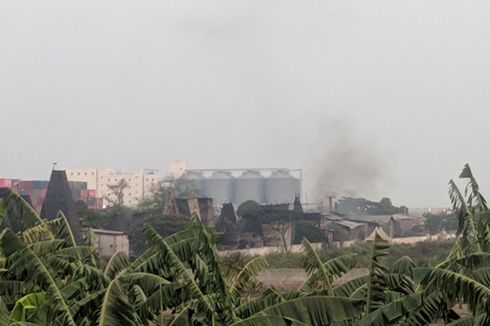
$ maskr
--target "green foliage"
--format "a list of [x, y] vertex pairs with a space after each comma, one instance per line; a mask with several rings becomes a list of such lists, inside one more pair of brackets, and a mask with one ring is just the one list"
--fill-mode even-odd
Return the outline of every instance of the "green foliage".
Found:
[[294, 238], [293, 243], [297, 244], [301, 242], [303, 238], [306, 238], [309, 242], [314, 243], [322, 243], [326, 241], [325, 236], [320, 230], [314, 222], [308, 220], [302, 219], [298, 219], [300, 220], [296, 220], [294, 227]]
[[182, 216], [167, 216], [162, 214], [158, 215], [154, 215], [150, 214], [145, 216], [141, 221], [133, 221], [133, 222], [128, 233], [128, 237], [131, 245], [132, 255], [137, 256], [141, 254], [148, 248], [146, 240], [144, 236], [144, 224], [150, 224], [157, 230], [157, 232], [163, 236], [168, 236], [177, 232], [181, 231], [189, 224], [190, 220], [188, 217]]
[[153, 189], [151, 189], [151, 193], [138, 205], [137, 210], [141, 212], [145, 212], [150, 215], [160, 215], [164, 212], [166, 205], [167, 200], [170, 198], [190, 198], [198, 196], [198, 191], [191, 185], [187, 184], [183, 182], [162, 182], [157, 183]]
[[290, 300], [273, 305], [254, 315], [242, 321], [232, 324], [234, 326], [271, 325], [269, 326], [284, 325], [348, 325], [360, 315], [360, 309], [362, 306], [362, 302], [340, 297], [315, 296], [305, 297]]
[[434, 235], [439, 233], [444, 230], [447, 232], [455, 232], [458, 227], [458, 222], [456, 216], [453, 214], [434, 214], [428, 213], [423, 215], [425, 219], [424, 224], [425, 228], [430, 234]]
[[252, 200], [248, 200], [239, 205], [237, 209], [237, 215], [241, 217], [254, 217], [260, 214], [261, 208], [260, 204]]

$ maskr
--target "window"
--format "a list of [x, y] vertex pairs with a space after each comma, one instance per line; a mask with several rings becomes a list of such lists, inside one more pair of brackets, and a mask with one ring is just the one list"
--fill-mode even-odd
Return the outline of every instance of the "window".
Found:
[[77, 175], [80, 176], [80, 172], [77, 172]]

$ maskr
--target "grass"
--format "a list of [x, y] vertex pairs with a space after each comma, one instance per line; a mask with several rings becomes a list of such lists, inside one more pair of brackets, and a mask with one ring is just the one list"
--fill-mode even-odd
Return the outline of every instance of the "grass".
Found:
[[[403, 256], [409, 256], [418, 267], [430, 267], [435, 265], [445, 258], [451, 249], [454, 242], [450, 240], [448, 241], [425, 241], [413, 245], [401, 244], [392, 245], [386, 258], [386, 263], [388, 266]], [[366, 243], [347, 248], [331, 248], [319, 251], [320, 256], [325, 260], [331, 259], [342, 255], [351, 254], [358, 254], [358, 267], [368, 267], [370, 261], [371, 249], [371, 245]], [[266, 256], [270, 268], [302, 268], [301, 254], [297, 253], [279, 253]]]

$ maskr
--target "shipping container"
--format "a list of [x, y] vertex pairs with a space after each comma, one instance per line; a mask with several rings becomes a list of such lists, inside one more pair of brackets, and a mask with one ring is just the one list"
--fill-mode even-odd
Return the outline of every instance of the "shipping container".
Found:
[[20, 183], [20, 187], [24, 189], [33, 189], [33, 182], [31, 181], [21, 181]]
[[88, 197], [90, 198], [94, 198], [98, 195], [96, 195], [96, 190], [94, 189], [89, 189], [88, 192]]
[[12, 180], [10, 179], [0, 179], [0, 187], [3, 188], [11, 188], [12, 186]]
[[72, 191], [72, 196], [75, 201], [81, 199], [81, 190], [79, 189], [75, 189], [73, 190]]
[[103, 199], [102, 197], [98, 197], [97, 199], [96, 197], [96, 209], [103, 209]]

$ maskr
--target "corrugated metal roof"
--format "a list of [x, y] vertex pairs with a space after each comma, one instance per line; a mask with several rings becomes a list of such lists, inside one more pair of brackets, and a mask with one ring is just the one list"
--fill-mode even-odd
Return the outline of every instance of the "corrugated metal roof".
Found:
[[349, 221], [344, 220], [342, 221], [334, 221], [333, 223], [343, 226], [348, 227], [350, 229], [354, 229], [358, 227], [364, 226], [365, 224]]
[[95, 233], [103, 234], [118, 235], [123, 235], [126, 233], [119, 231], [108, 230], [102, 229], [90, 229]]
[[397, 221], [402, 220], [416, 220], [417, 218], [415, 217], [403, 214], [395, 214], [390, 218], [392, 218]]

